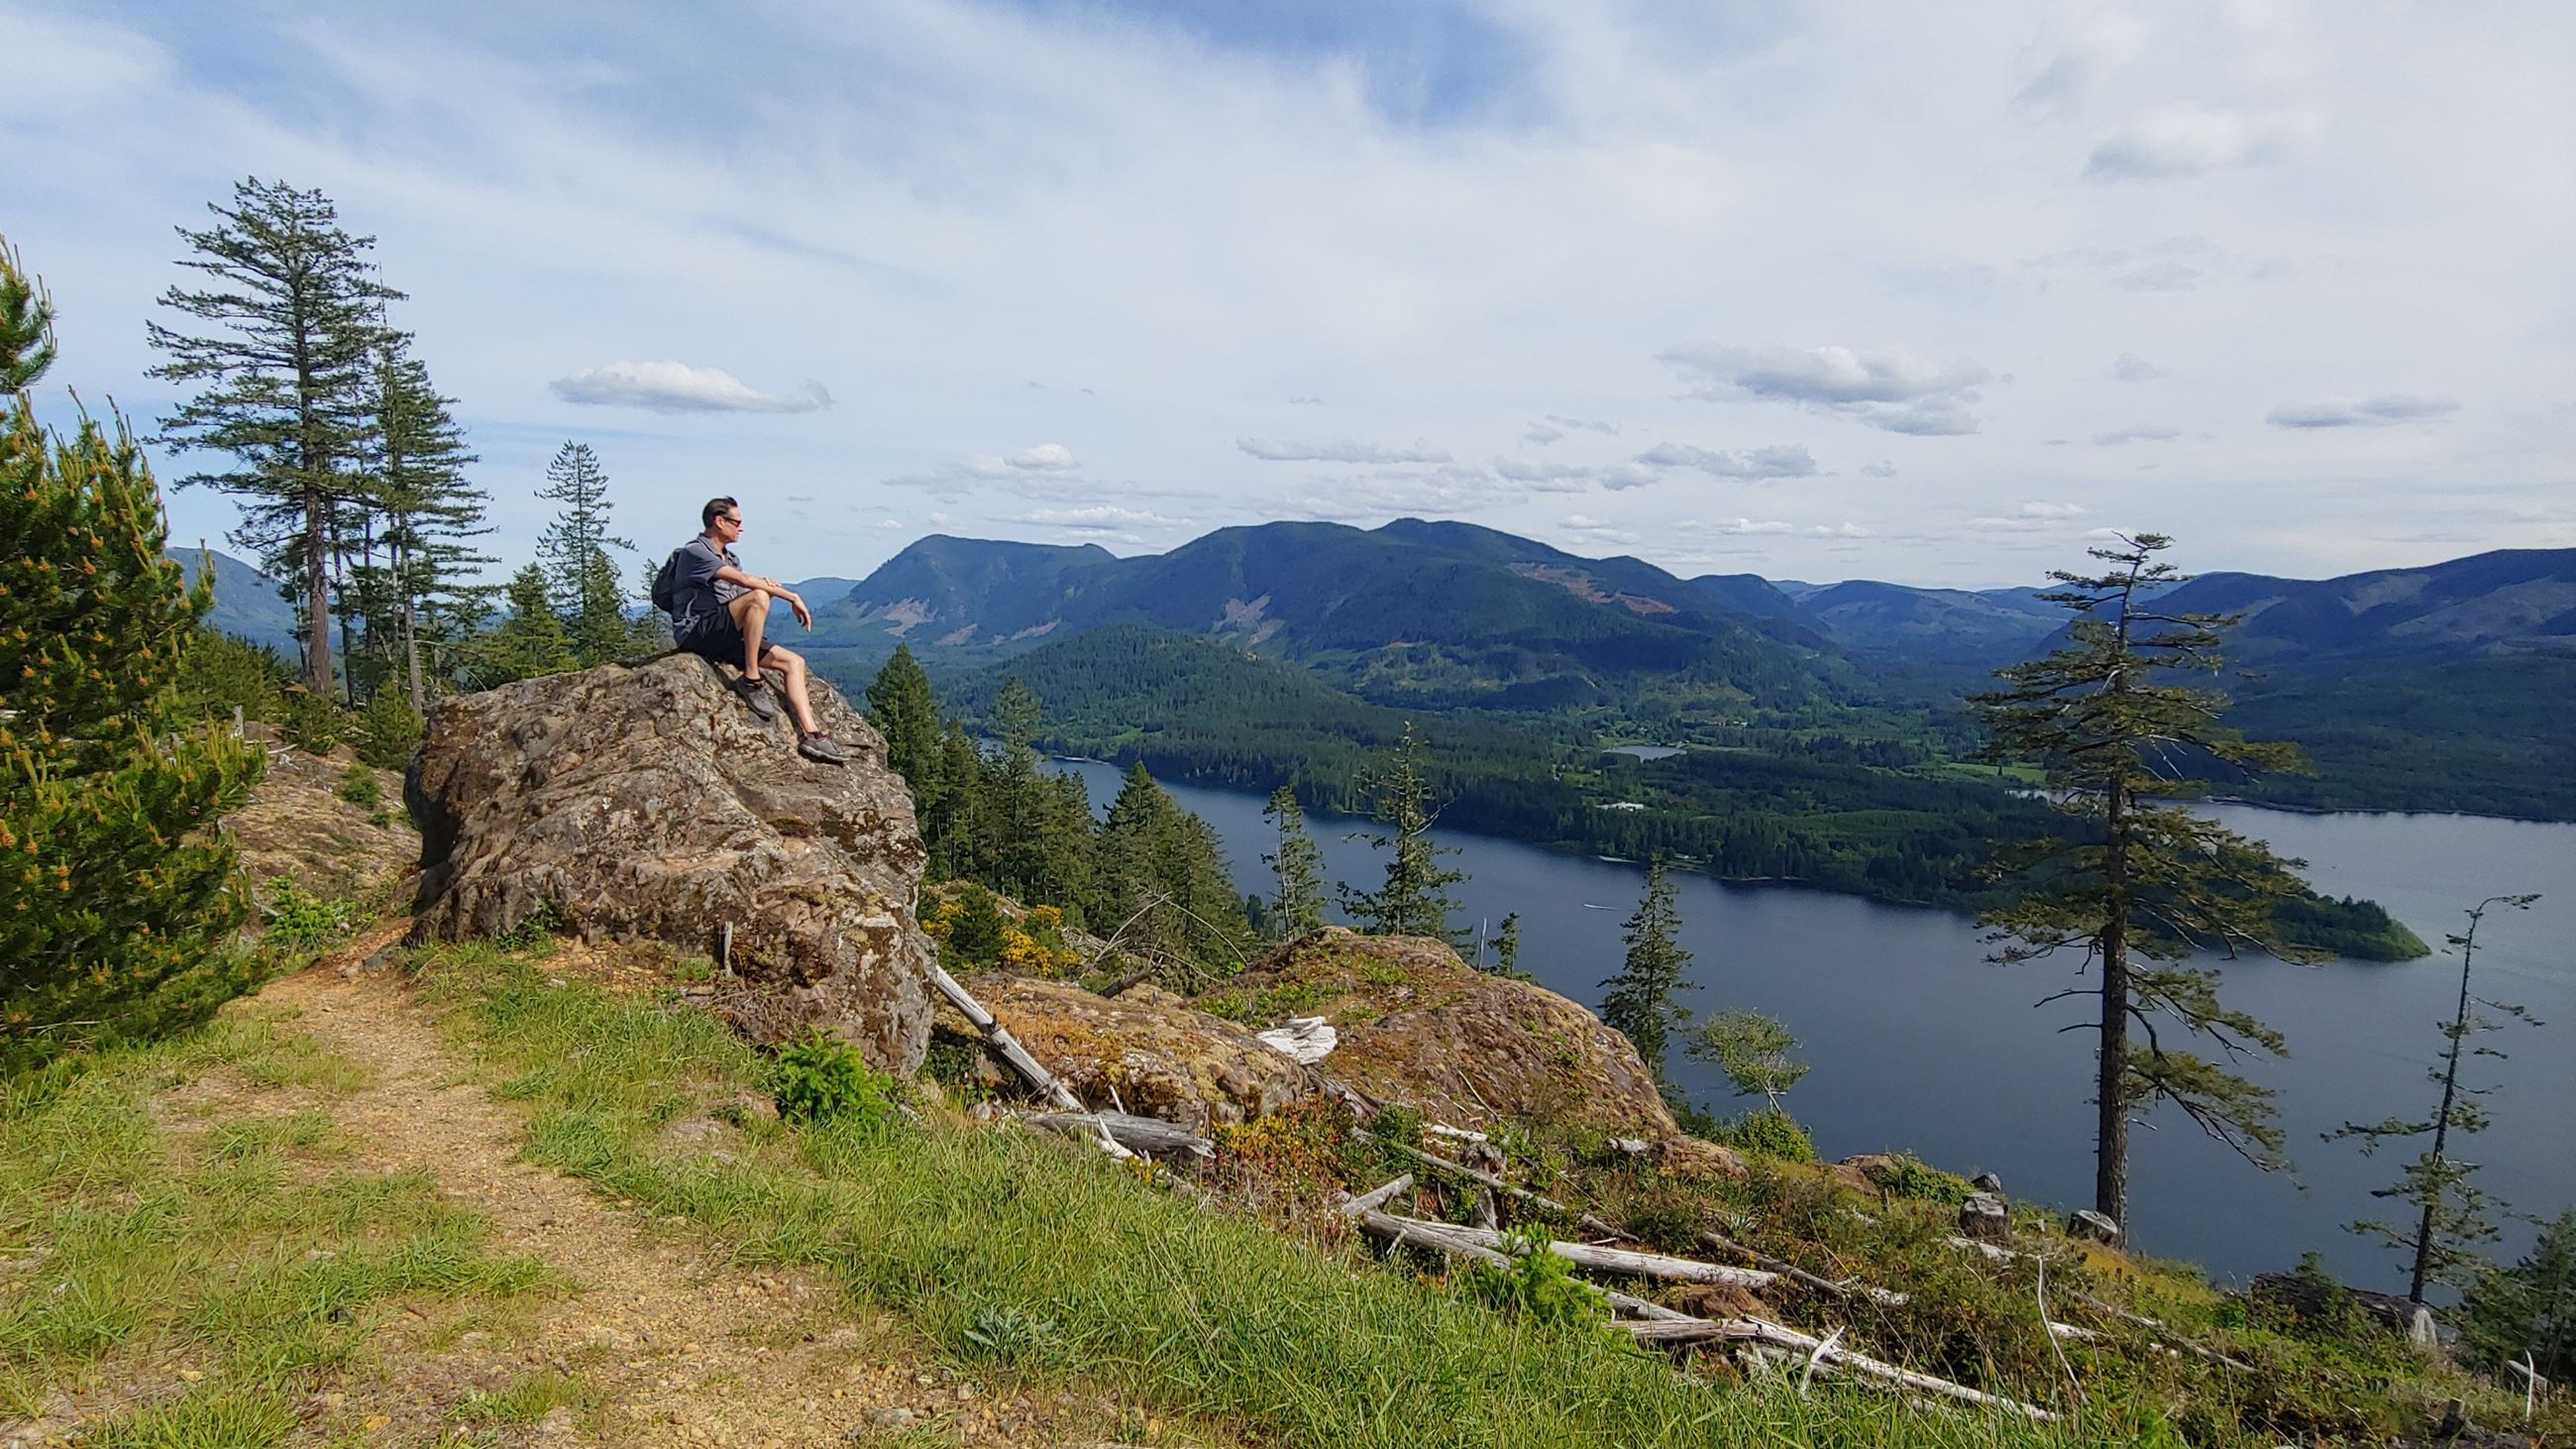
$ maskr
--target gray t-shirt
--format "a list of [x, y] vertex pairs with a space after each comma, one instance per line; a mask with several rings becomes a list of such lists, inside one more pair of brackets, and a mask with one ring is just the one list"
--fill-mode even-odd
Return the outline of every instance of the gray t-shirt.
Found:
[[726, 604], [747, 591], [742, 585], [716, 577], [723, 567], [741, 568], [738, 560], [730, 549], [720, 549], [703, 533], [685, 544], [676, 555], [673, 619], [683, 622], [721, 610]]

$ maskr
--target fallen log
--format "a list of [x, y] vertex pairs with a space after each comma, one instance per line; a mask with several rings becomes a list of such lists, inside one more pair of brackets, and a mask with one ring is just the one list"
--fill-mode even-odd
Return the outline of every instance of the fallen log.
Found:
[[1413, 1187], [1416, 1181], [1411, 1173], [1405, 1173], [1376, 1189], [1349, 1199], [1340, 1205], [1338, 1210], [1344, 1214], [1354, 1216], [1380, 1208], [1397, 1196]]
[[[1825, 1340], [1754, 1317], [1721, 1321], [1702, 1319], [1623, 1294], [1605, 1294], [1614, 1308], [1631, 1311], [1649, 1322], [1620, 1325], [1642, 1340], [1677, 1344], [1726, 1339], [1797, 1354], [1827, 1373], [1844, 1373], [1889, 1387], [2023, 1413], [2039, 1422], [2056, 1422], [2058, 1414], [1829, 1345]], [[1380, 1236], [1499, 1267], [1510, 1267], [1510, 1257], [1473, 1239], [1482, 1235], [1457, 1227], [1370, 1211], [1360, 1215], [1363, 1227]]]
[[[1084, 1104], [1016, 1040], [960, 983], [934, 961], [928, 966], [934, 986], [982, 1033], [991, 1049], [1053, 1105], [1069, 1113], [1082, 1114], [1087, 1111]], [[1108, 1154], [1122, 1159], [1134, 1156], [1102, 1127], [1095, 1139]]]
[[1703, 1244], [1718, 1251], [1737, 1254], [1752, 1260], [1756, 1266], [1835, 1297], [1862, 1296], [1882, 1306], [1899, 1307], [1909, 1301], [1906, 1294], [1862, 1284], [1830, 1280], [1782, 1260], [1766, 1255], [1715, 1232], [1703, 1230], [1698, 1236]]
[[1495, 1176], [1451, 1159], [1404, 1144], [1381, 1138], [1361, 1128], [1354, 1128], [1351, 1135], [1360, 1140], [1374, 1142], [1432, 1167], [1463, 1176], [1512, 1198], [1573, 1219], [1586, 1232], [1603, 1238], [1619, 1238], [1627, 1236], [1608, 1223], [1587, 1213], [1581, 1213], [1556, 1200], [1512, 1185]]
[[[1657, 1254], [1602, 1247], [1590, 1244], [1557, 1241], [1548, 1243], [1549, 1251], [1577, 1266], [1594, 1271], [1672, 1281], [1723, 1285], [1751, 1290], [1770, 1287], [1780, 1276], [1769, 1271], [1730, 1267]], [[1498, 1251], [1504, 1241], [1499, 1231], [1449, 1224], [1421, 1223], [1443, 1230], [1455, 1240]]]
[[1027, 1119], [1034, 1125], [1085, 1136], [1103, 1131], [1113, 1140], [1132, 1151], [1152, 1155], [1186, 1153], [1204, 1159], [1215, 1155], [1212, 1142], [1174, 1123], [1120, 1112], [1064, 1112], [1033, 1114]]

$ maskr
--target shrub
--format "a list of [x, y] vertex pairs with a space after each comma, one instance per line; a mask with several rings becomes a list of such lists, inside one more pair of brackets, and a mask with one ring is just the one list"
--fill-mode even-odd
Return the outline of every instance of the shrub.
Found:
[[357, 925], [356, 909], [350, 901], [327, 899], [308, 894], [290, 881], [278, 881], [266, 911], [267, 924], [262, 938], [272, 947], [287, 952], [311, 951], [328, 945], [348, 935]]
[[774, 1065], [774, 1096], [783, 1119], [804, 1122], [846, 1120], [868, 1125], [882, 1122], [892, 1111], [892, 1081], [870, 1068], [856, 1046], [809, 1027], [806, 1034], [780, 1052]]
[[1548, 1235], [1535, 1228], [1519, 1227], [1504, 1233], [1504, 1250], [1514, 1259], [1507, 1269], [1479, 1263], [1467, 1275], [1470, 1294], [1494, 1310], [1544, 1327], [1566, 1327], [1607, 1322], [1606, 1300], [1600, 1290], [1574, 1276], [1571, 1264], [1550, 1251]]
[[346, 714], [328, 699], [303, 689], [294, 689], [283, 696], [279, 722], [281, 731], [290, 744], [310, 754], [327, 755], [345, 740], [348, 722]]
[[342, 800], [363, 809], [374, 810], [381, 804], [383, 796], [381, 785], [374, 770], [364, 763], [353, 763], [345, 770], [337, 793]]
[[1005, 1304], [981, 1307], [970, 1316], [960, 1335], [965, 1349], [973, 1356], [1006, 1366], [1041, 1368], [1061, 1365], [1069, 1356], [1062, 1333], [1053, 1321]]
[[357, 752], [362, 762], [380, 769], [399, 770], [406, 767], [422, 736], [422, 723], [400, 690], [380, 688], [356, 715]]
[[287, 687], [294, 682], [294, 671], [274, 648], [246, 642], [200, 624], [185, 645], [179, 687], [184, 709], [227, 724], [237, 707], [248, 720], [274, 721], [280, 717]]
[[1974, 1190], [1967, 1180], [1924, 1163], [1911, 1153], [1900, 1153], [1868, 1169], [1868, 1174], [1880, 1187], [1897, 1196], [1955, 1205], [1964, 1203]]
[[1812, 1140], [1804, 1128], [1785, 1111], [1765, 1106], [1723, 1125], [1720, 1136], [1725, 1143], [1741, 1150], [1799, 1163], [1812, 1163], [1816, 1155]]

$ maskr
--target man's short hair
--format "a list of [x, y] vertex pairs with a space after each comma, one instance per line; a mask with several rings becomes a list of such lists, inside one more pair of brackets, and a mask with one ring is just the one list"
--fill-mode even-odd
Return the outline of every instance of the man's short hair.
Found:
[[735, 498], [727, 496], [710, 499], [702, 509], [702, 527], [710, 527], [717, 518], [729, 510], [739, 509]]

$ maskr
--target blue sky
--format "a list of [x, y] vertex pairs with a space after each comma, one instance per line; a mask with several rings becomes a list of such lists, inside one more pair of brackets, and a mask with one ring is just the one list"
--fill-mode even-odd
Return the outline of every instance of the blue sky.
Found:
[[[1, 0], [1, 227], [57, 294], [66, 355], [41, 404], [112, 400], [147, 420], [176, 397], [149, 377], [143, 324], [178, 273], [173, 232], [249, 173], [326, 191], [410, 299], [396, 316], [471, 429], [509, 557], [525, 557], [542, 518], [529, 493], [557, 443], [590, 441], [608, 465], [623, 531], [656, 548], [685, 534], [709, 492], [742, 495], [760, 568], [855, 576], [928, 531], [1148, 549], [1263, 518], [1467, 517], [1591, 554], [1631, 552], [1677, 570], [1973, 584], [2030, 581], [2112, 527], [2174, 532], [2186, 566], [2322, 575], [2512, 546], [2576, 546], [2576, 178], [2559, 139], [2576, 133], [2576, 9], [2559, 4], [1785, 5], [875, 3], [212, 7]], [[175, 535], [221, 539], [231, 506], [196, 491], [172, 499]]]

